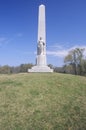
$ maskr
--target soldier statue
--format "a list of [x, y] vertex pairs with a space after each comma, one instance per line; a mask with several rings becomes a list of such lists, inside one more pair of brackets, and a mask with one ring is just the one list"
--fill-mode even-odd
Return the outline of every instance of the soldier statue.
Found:
[[44, 44], [43, 40], [41, 36], [39, 42], [38, 40], [37, 52], [38, 55], [44, 54], [44, 50], [45, 42]]

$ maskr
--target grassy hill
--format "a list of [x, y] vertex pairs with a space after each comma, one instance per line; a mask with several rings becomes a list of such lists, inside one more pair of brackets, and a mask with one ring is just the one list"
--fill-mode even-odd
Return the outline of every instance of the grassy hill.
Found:
[[86, 77], [82, 77], [78, 76], [64, 74], [50, 73], [27, 73], [29, 74], [24, 74], [4, 75], [0, 75], [0, 130], [86, 130]]

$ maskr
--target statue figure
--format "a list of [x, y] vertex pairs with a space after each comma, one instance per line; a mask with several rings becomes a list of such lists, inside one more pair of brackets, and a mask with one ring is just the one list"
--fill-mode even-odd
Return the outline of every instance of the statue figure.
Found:
[[44, 44], [43, 40], [41, 36], [40, 39], [38, 42], [37, 53], [38, 55], [43, 54], [44, 54], [44, 50], [45, 42]]

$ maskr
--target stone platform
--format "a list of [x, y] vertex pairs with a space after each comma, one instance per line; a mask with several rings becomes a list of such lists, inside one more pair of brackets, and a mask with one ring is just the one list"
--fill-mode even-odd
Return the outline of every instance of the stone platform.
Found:
[[30, 69], [28, 69], [28, 72], [53, 72], [53, 69], [49, 69], [51, 68], [47, 66], [34, 66]]

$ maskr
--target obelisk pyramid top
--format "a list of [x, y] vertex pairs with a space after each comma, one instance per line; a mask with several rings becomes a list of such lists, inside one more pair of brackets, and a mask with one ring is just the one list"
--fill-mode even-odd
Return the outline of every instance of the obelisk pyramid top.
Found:
[[42, 6], [46, 6], [43, 4], [39, 5]]

